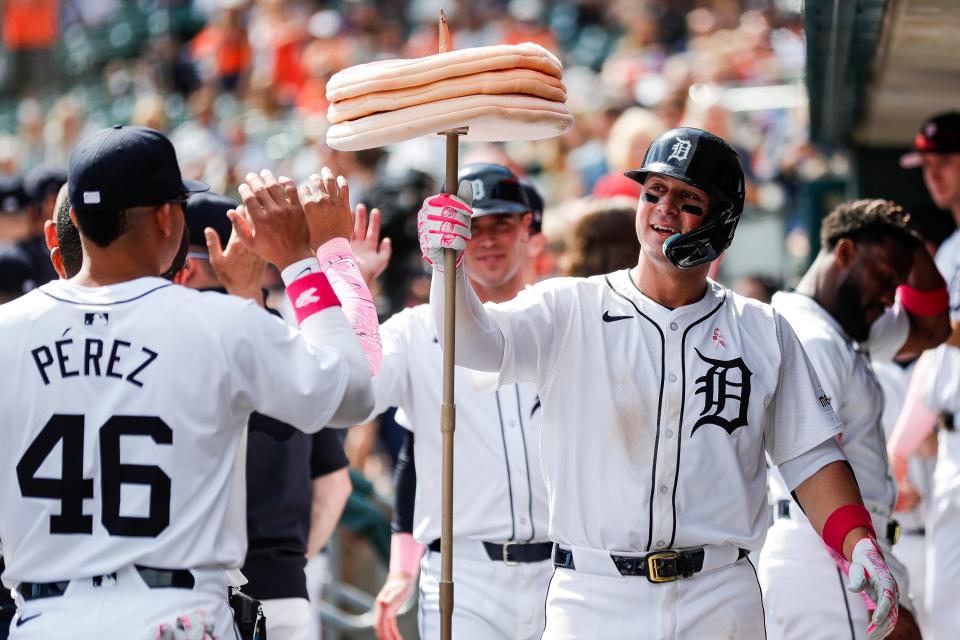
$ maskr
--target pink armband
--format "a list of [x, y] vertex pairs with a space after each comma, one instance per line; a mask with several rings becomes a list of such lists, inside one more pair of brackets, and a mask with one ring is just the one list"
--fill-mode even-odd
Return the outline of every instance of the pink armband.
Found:
[[382, 350], [377, 312], [369, 289], [364, 281], [352, 251], [348, 240], [340, 237], [329, 240], [318, 248], [317, 255], [321, 270], [328, 278], [334, 290], [342, 303], [342, 309], [358, 338], [366, 359], [372, 377], [379, 371], [382, 355]]
[[924, 291], [916, 289], [907, 285], [902, 285], [897, 288], [897, 293], [903, 307], [912, 314], [920, 316], [930, 316], [939, 314], [947, 310], [949, 306], [949, 297], [946, 286], [934, 290]]
[[322, 310], [332, 306], [340, 306], [340, 302], [325, 274], [316, 272], [308, 274], [293, 281], [286, 289], [286, 293], [292, 305], [298, 325], [308, 317]]
[[410, 533], [394, 533], [391, 537], [389, 572], [399, 571], [415, 576], [419, 570], [419, 563], [426, 546], [416, 541]]
[[858, 527], [866, 528], [872, 536], [876, 537], [870, 514], [863, 505], [849, 504], [838, 508], [829, 515], [824, 524], [822, 534], [823, 539], [829, 548], [835, 551], [843, 558], [843, 543], [849, 532]]

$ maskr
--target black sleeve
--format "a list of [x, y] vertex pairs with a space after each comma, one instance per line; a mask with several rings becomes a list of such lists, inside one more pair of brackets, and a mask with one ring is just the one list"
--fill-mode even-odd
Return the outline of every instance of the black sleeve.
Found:
[[406, 430], [404, 439], [399, 455], [395, 472], [396, 491], [393, 520], [391, 524], [393, 531], [397, 533], [412, 533], [414, 517], [414, 510], [416, 487], [416, 472], [414, 458], [414, 436], [412, 432]]
[[336, 431], [332, 429], [322, 429], [311, 436], [311, 477], [316, 478], [339, 470], [348, 466], [349, 462], [346, 456]]

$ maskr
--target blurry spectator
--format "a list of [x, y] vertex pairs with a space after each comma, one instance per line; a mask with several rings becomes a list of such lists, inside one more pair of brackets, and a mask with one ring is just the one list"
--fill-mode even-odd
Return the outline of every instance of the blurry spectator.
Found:
[[591, 195], [596, 198], [601, 199], [621, 196], [631, 198], [635, 203], [639, 201], [642, 189], [641, 185], [635, 181], [628, 178], [621, 173], [608, 173], [597, 181], [592, 190]]
[[613, 124], [607, 137], [606, 150], [607, 167], [610, 172], [621, 174], [625, 171], [642, 166], [645, 153], [651, 142], [668, 128], [665, 124], [655, 113], [640, 107], [631, 107], [622, 113]]
[[191, 45], [191, 55], [199, 68], [202, 82], [211, 81], [228, 91], [236, 91], [251, 69], [252, 53], [245, 24], [245, 0], [220, 0], [219, 6], [210, 24], [195, 37]]
[[6, 85], [7, 92], [17, 97], [43, 89], [47, 91], [55, 89], [56, 70], [52, 57], [58, 31], [58, 0], [6, 0], [0, 3], [2, 28], [3, 48], [8, 54], [8, 75]]
[[55, 102], [48, 113], [44, 130], [45, 162], [53, 166], [67, 166], [69, 155], [77, 144], [87, 133], [86, 121], [83, 107], [77, 99], [69, 95], [62, 97]]
[[31, 204], [29, 208], [30, 231], [29, 236], [20, 242], [19, 246], [30, 259], [36, 285], [39, 286], [59, 277], [51, 264], [49, 251], [43, 235], [44, 222], [53, 218], [58, 193], [67, 180], [67, 174], [63, 170], [41, 167], [28, 174], [25, 184], [26, 191]]
[[155, 94], [149, 94], [139, 98], [134, 105], [130, 124], [142, 126], [154, 129], [158, 131], [164, 132], [168, 131], [168, 120], [165, 100], [161, 95]]
[[23, 295], [36, 287], [36, 283], [33, 279], [32, 268], [28, 257], [19, 248], [7, 246], [8, 247], [0, 247], [0, 304], [6, 303]]
[[0, 175], [0, 245], [20, 243], [30, 237], [32, 229], [30, 211], [30, 203], [23, 182], [19, 177], [8, 175]]
[[188, 109], [191, 117], [171, 132], [170, 138], [177, 152], [178, 159], [184, 178], [200, 180], [210, 185], [212, 189], [223, 190], [227, 173], [226, 160], [227, 146], [218, 126], [215, 114], [216, 91], [209, 87], [198, 89], [188, 99]]
[[569, 234], [567, 254], [564, 258], [561, 273], [566, 276], [584, 277], [611, 272], [635, 266], [640, 247], [635, 226], [636, 202], [630, 199], [615, 198], [594, 201], [587, 204], [583, 214], [574, 224]]

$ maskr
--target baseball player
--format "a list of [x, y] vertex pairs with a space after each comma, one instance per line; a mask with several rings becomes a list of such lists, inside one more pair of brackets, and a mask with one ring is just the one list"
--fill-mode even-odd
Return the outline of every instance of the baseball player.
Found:
[[[884, 401], [882, 389], [870, 360], [890, 361], [895, 355], [917, 353], [937, 345], [949, 335], [946, 286], [920, 236], [909, 223], [910, 216], [898, 204], [885, 200], [858, 200], [842, 204], [823, 220], [820, 232], [821, 250], [793, 293], [779, 292], [773, 296], [772, 307], [792, 324], [842, 425], [841, 446], [854, 472], [881, 549], [904, 594], [908, 593], [907, 570], [891, 553], [900, 527], [891, 515], [898, 491], [886, 457], [886, 440], [882, 424]], [[768, 637], [806, 639], [864, 638], [874, 604], [845, 591], [844, 560], [834, 557], [814, 532], [777, 471], [771, 471], [770, 487], [775, 520], [760, 555], [758, 571], [764, 595]], [[919, 632], [908, 597], [903, 598], [898, 629]], [[924, 301], [939, 296], [939, 303], [932, 309]]]
[[[462, 640], [539, 638], [543, 628], [543, 603], [552, 570], [548, 538], [546, 492], [539, 465], [540, 406], [533, 384], [497, 384], [493, 375], [456, 368], [457, 435], [455, 439], [453, 546], [456, 599], [452, 622], [454, 637]], [[384, 357], [381, 372], [373, 379], [376, 398], [375, 415], [392, 406], [399, 406], [398, 421], [415, 435], [413, 448], [416, 480], [412, 533], [395, 533], [392, 539], [390, 573], [377, 599], [375, 631], [380, 639], [398, 640], [397, 611], [413, 591], [419, 561], [419, 622], [421, 639], [440, 638], [439, 598], [441, 503], [441, 436], [439, 428], [442, 357], [428, 304], [398, 312], [381, 327]], [[524, 271], [531, 218], [530, 206], [517, 177], [504, 166], [477, 162], [461, 168], [458, 179], [472, 183], [476, 216], [473, 237], [463, 254], [475, 286], [485, 300], [505, 301], [514, 297], [526, 286]]]
[[[239, 568], [245, 553], [242, 473], [237, 474], [247, 417], [254, 408], [308, 431], [357, 422], [373, 407], [369, 371], [361, 347], [311, 249], [352, 230], [352, 220], [313, 198], [302, 208], [294, 184], [251, 173], [240, 189], [244, 205], [230, 216], [252, 251], [281, 268], [301, 329], [292, 329], [250, 302], [181, 288], [154, 276], [169, 265], [182, 244], [184, 198], [204, 186], [182, 180], [172, 144], [156, 130], [118, 125], [85, 139], [71, 154], [69, 177], [70, 202], [83, 247], [83, 267], [73, 279], [52, 282], [0, 309], [0, 362], [4, 371], [20, 371], [17, 382], [0, 392], [0, 463], [5, 476], [0, 486], [0, 531], [7, 563], [2, 582], [17, 593], [18, 616], [11, 629], [11, 638], [60, 637], [67, 628], [74, 637], [151, 638], [190, 623], [210, 637], [234, 637], [234, 626], [226, 598], [227, 570]], [[345, 198], [346, 184], [338, 186], [332, 178], [324, 182], [329, 201]]]
[[[960, 344], [960, 231], [955, 231], [937, 250], [936, 263], [948, 286], [952, 333], [946, 344], [922, 356], [914, 368], [903, 409], [888, 443], [892, 467], [903, 494], [916, 497], [916, 492], [907, 481], [908, 460], [929, 436], [937, 425], [937, 411], [944, 411], [945, 427], [950, 425], [957, 404], [950, 394], [955, 392], [958, 352]], [[925, 598], [928, 635], [936, 640], [955, 637], [960, 623], [960, 611], [955, 605], [956, 594], [960, 588], [960, 555], [956, 551], [956, 538], [960, 529], [960, 484], [957, 471], [960, 466], [960, 447], [952, 430], [942, 429], [940, 435], [931, 499], [927, 507], [927, 552]], [[924, 182], [933, 201], [940, 208], [950, 211], [955, 221], [960, 222], [960, 112], [948, 112], [933, 116], [924, 122], [914, 140], [913, 151], [900, 158], [903, 168], [922, 168]]]
[[877, 603], [870, 639], [886, 637], [897, 621], [898, 587], [885, 564], [852, 473], [835, 440], [841, 427], [789, 323], [770, 307], [738, 296], [705, 277], [712, 261], [729, 246], [744, 203], [744, 178], [737, 152], [722, 139], [696, 128], [679, 128], [664, 133], [650, 145], [641, 168], [627, 174], [644, 185], [635, 223], [641, 247], [636, 268], [589, 278], [558, 278], [533, 285], [508, 302], [482, 305], [461, 267], [453, 274], [437, 274], [445, 247], [463, 251], [471, 230], [470, 207], [449, 194], [427, 200], [419, 216], [421, 248], [434, 267], [431, 306], [437, 321], [443, 312], [443, 277], [457, 278], [457, 363], [474, 369], [499, 372], [499, 383], [534, 382], [542, 402], [541, 460], [547, 489], [556, 570], [547, 593], [545, 638], [764, 638], [761, 591], [746, 553], [759, 548], [767, 526], [765, 451], [772, 458], [825, 543], [851, 562], [851, 590], [866, 590]]

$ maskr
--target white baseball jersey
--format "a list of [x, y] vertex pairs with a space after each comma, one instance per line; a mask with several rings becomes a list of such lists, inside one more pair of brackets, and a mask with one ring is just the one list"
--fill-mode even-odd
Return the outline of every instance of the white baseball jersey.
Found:
[[[933, 411], [941, 411], [954, 413], [955, 429], [960, 421], [960, 349], [944, 345], [936, 349], [936, 375], [930, 378], [929, 385], [924, 397], [924, 404]], [[937, 460], [934, 473], [935, 483], [937, 492], [942, 494], [960, 490], [960, 434], [956, 430], [952, 432], [947, 431], [940, 434]]]
[[[497, 388], [496, 376], [455, 367], [456, 430], [454, 440], [454, 496], [453, 525], [454, 537], [497, 542], [547, 541], [547, 514], [546, 491], [540, 467], [539, 447], [541, 407], [534, 386], [527, 384], [508, 384]], [[374, 416], [395, 405], [406, 415], [397, 421], [415, 433], [414, 452], [417, 475], [413, 536], [425, 544], [440, 538], [442, 493], [440, 411], [442, 396], [442, 355], [428, 304], [401, 311], [380, 326], [383, 354], [380, 372], [372, 379], [377, 403]]]
[[947, 285], [950, 304], [950, 320], [956, 322], [960, 321], [960, 229], [952, 233], [940, 246], [935, 256], [936, 265]]
[[[854, 471], [865, 505], [874, 513], [889, 519], [897, 493], [897, 484], [890, 471], [882, 422], [884, 402], [883, 391], [871, 365], [871, 358], [883, 361], [891, 359], [903, 345], [909, 335], [909, 317], [899, 304], [883, 314], [872, 327], [869, 339], [860, 345], [850, 339], [836, 320], [812, 298], [798, 293], [778, 292], [773, 297], [772, 306], [786, 318], [794, 329], [817, 374], [823, 389], [830, 399], [842, 426], [841, 446]], [[789, 492], [777, 473], [771, 473], [771, 490], [776, 499], [789, 499]]]
[[[623, 551], [638, 551], [728, 543], [748, 549], [759, 549], [768, 521], [764, 449], [778, 465], [837, 435], [840, 426], [790, 325], [768, 306], [740, 297], [710, 280], [700, 302], [670, 310], [643, 296], [626, 270], [585, 279], [560, 278], [538, 283], [507, 303], [483, 305], [504, 338], [500, 383], [535, 382], [544, 406], [541, 451], [550, 506], [550, 538], [565, 545]], [[439, 316], [442, 295], [435, 276], [432, 301]], [[457, 360], [469, 365], [479, 354], [460, 351]]]
[[0, 367], [9, 378], [0, 390], [0, 529], [7, 565], [3, 583], [58, 581], [107, 574], [133, 563], [160, 568], [240, 567], [246, 548], [244, 462], [245, 424], [253, 409], [311, 432], [322, 428], [338, 407], [349, 377], [344, 359], [335, 350], [311, 344], [303, 335], [250, 302], [230, 296], [196, 292], [157, 278], [143, 278], [106, 287], [90, 288], [56, 280], [0, 308]]

